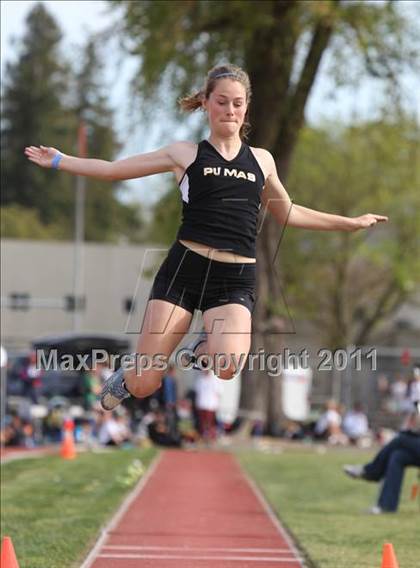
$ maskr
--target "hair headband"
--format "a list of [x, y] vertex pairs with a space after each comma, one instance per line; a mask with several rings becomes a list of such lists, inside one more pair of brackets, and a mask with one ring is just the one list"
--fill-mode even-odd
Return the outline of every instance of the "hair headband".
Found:
[[221, 73], [213, 77], [215, 79], [223, 77], [227, 77], [229, 76], [233, 77], [237, 77], [237, 74], [233, 72], [223, 72], [225, 73]]

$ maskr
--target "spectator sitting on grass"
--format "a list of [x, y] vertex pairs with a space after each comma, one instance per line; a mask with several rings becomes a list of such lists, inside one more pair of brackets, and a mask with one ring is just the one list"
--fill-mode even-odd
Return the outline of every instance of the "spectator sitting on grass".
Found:
[[302, 426], [299, 422], [291, 420], [287, 420], [284, 425], [282, 436], [286, 439], [295, 440], [302, 440], [304, 437], [304, 430]]
[[372, 514], [376, 514], [396, 512], [398, 508], [405, 468], [409, 466], [420, 466], [420, 402], [413, 403], [416, 410], [409, 415], [405, 428], [392, 440], [381, 449], [371, 462], [365, 465], [345, 465], [343, 469], [346, 474], [355, 479], [361, 479], [374, 482], [383, 481], [376, 505], [367, 511]]
[[6, 446], [31, 448], [35, 446], [34, 435], [34, 427], [30, 420], [23, 419], [14, 411], [8, 418], [1, 436], [2, 443]]
[[343, 431], [348, 437], [351, 443], [356, 445], [362, 437], [366, 436], [369, 432], [368, 418], [364, 412], [360, 402], [356, 402], [351, 410], [346, 413], [343, 420]]
[[95, 420], [91, 417], [93, 414], [92, 415], [86, 414], [77, 424], [75, 430], [75, 438], [78, 443], [83, 443], [87, 449], [93, 449], [97, 445], [97, 441], [94, 432]]
[[5, 429], [4, 441], [6, 446], [12, 446], [19, 447], [24, 446], [24, 439], [23, 424], [21, 419], [18, 415], [14, 414], [10, 418], [8, 422], [6, 422]]
[[152, 414], [153, 418], [148, 425], [148, 430], [149, 436], [152, 442], [157, 445], [169, 447], [180, 447], [182, 443], [180, 434], [175, 434], [169, 430], [165, 413], [160, 409], [156, 409]]
[[13, 413], [6, 422], [4, 430], [3, 441], [5, 446], [11, 446], [20, 447], [24, 446], [24, 440], [25, 438], [23, 424], [22, 420], [18, 414]]
[[120, 446], [130, 441], [132, 437], [131, 432], [126, 422], [126, 418], [118, 412], [106, 413], [108, 412], [100, 412], [100, 424], [98, 434], [98, 440], [101, 445], [108, 446]]
[[315, 426], [314, 433], [316, 439], [326, 440], [333, 445], [338, 444], [344, 444], [347, 442], [347, 438], [341, 429], [342, 418], [339, 412], [339, 406], [335, 400], [331, 399], [325, 404], [325, 411], [319, 418]]
[[46, 442], [53, 443], [60, 442], [62, 438], [62, 432], [64, 417], [68, 410], [68, 401], [61, 397], [53, 397], [48, 403], [48, 414], [43, 420], [43, 437]]

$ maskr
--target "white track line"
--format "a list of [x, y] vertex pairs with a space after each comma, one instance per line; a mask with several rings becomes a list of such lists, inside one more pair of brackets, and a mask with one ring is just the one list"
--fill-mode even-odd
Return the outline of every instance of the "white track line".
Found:
[[248, 483], [258, 500], [261, 504], [271, 521], [280, 534], [290, 547], [291, 550], [295, 555], [301, 567], [304, 568], [305, 564], [302, 563], [301, 556], [295, 545], [290, 537], [281, 524], [278, 518], [271, 507], [266, 500], [264, 496], [261, 491], [257, 485], [242, 468], [239, 463], [235, 458], [237, 464], [244, 477]]
[[98, 553], [109, 533], [115, 528], [132, 503], [139, 495], [149, 479], [154, 472], [163, 455], [162, 451], [154, 460], [147, 470], [145, 474], [140, 480], [133, 490], [129, 493], [107, 525], [105, 525], [99, 538], [83, 563], [80, 568], [90, 568], [94, 561], [98, 557]]
[[104, 549], [118, 550], [125, 551], [123, 550], [131, 551], [151, 551], [155, 550], [159, 551], [182, 552], [226, 552], [249, 553], [275, 553], [277, 554], [290, 552], [290, 548], [246, 548], [210, 547], [200, 547], [178, 546], [153, 546], [131, 545], [104, 545]]
[[295, 562], [300, 565], [300, 560], [295, 557], [285, 558], [287, 557], [256, 557], [252, 556], [248, 557], [244, 556], [223, 556], [219, 557], [211, 556], [186, 556], [172, 555], [130, 554], [108, 554], [99, 554], [98, 558], [130, 559], [153, 559], [160, 560], [164, 559], [173, 560], [193, 560], [195, 561], [200, 560], [207, 561], [211, 560], [213, 563], [217, 561], [239, 561], [268, 562], [286, 562], [288, 563]]

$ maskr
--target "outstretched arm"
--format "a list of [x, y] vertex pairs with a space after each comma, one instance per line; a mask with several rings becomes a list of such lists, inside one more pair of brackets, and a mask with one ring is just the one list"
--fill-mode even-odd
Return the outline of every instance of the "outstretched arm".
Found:
[[266, 168], [269, 173], [266, 179], [265, 186], [262, 196], [262, 202], [280, 224], [307, 229], [330, 231], [354, 231], [372, 226], [378, 223], [387, 221], [389, 217], [370, 213], [357, 217], [352, 218], [318, 211], [294, 204], [291, 200], [287, 192], [278, 177], [274, 160], [270, 153], [266, 152], [264, 156]]
[[32, 146], [25, 148], [25, 154], [29, 160], [44, 168], [54, 167], [53, 159], [57, 159], [57, 155], [62, 155], [57, 168], [72, 174], [96, 178], [110, 181], [123, 180], [143, 177], [155, 174], [174, 171], [177, 164], [177, 157], [180, 143], [175, 143], [156, 151], [137, 155], [125, 159], [114, 161], [108, 161], [97, 159], [86, 159], [63, 154], [54, 148], [42, 146], [38, 147]]
[[384, 222], [388, 220], [388, 217], [376, 214], [369, 213], [354, 218], [321, 212], [298, 205], [292, 204], [292, 208], [290, 214], [288, 222], [290, 226], [316, 230], [335, 231], [354, 231], [375, 225], [379, 222]]

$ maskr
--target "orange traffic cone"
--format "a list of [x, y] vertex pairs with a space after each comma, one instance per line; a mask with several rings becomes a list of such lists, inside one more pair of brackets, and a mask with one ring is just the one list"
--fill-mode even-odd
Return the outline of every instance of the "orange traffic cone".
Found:
[[75, 446], [72, 434], [70, 434], [66, 433], [63, 440], [61, 447], [61, 457], [64, 459], [74, 459], [76, 456]]
[[420, 483], [416, 483], [412, 485], [411, 490], [411, 500], [415, 500], [416, 499], [419, 492]]
[[73, 433], [74, 428], [74, 424], [72, 420], [67, 420], [64, 422], [63, 433], [63, 439], [61, 447], [61, 457], [64, 459], [74, 459], [76, 456], [76, 452]]
[[18, 562], [15, 553], [11, 538], [5, 535], [2, 542], [1, 552], [0, 563], [1, 568], [19, 568]]
[[382, 563], [381, 568], [399, 568], [398, 562], [394, 551], [393, 545], [390, 543], [385, 543], [383, 546], [383, 552]]

